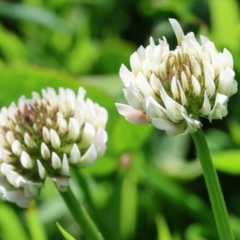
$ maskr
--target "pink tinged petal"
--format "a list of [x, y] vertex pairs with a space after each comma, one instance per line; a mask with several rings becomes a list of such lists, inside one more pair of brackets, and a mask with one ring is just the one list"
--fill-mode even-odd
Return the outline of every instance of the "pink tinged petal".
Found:
[[46, 143], [49, 143], [50, 141], [50, 134], [49, 130], [45, 127], [43, 127], [42, 130], [43, 141]]
[[59, 137], [56, 131], [52, 129], [50, 129], [50, 140], [51, 144], [54, 149], [59, 149], [61, 144], [60, 138]]
[[67, 137], [66, 139], [70, 141], [74, 141], [79, 137], [80, 131], [80, 126], [78, 121], [74, 118], [70, 118], [69, 121], [68, 128], [68, 132]]
[[101, 106], [96, 117], [95, 122], [94, 120], [94, 125], [96, 128], [101, 126], [104, 127], [105, 127], [106, 124], [108, 119], [108, 113], [106, 109], [102, 107]]
[[192, 132], [196, 132], [199, 128], [203, 127], [202, 126], [201, 122], [197, 120], [192, 118], [185, 113], [183, 113], [183, 116], [188, 126], [189, 131], [192, 133]]
[[75, 165], [79, 162], [81, 158], [81, 154], [79, 149], [77, 145], [75, 144], [74, 144], [69, 154], [69, 163]]
[[41, 162], [38, 160], [37, 161], [38, 172], [41, 179], [45, 179], [47, 174], [46, 170], [43, 166]]
[[227, 107], [226, 107], [228, 99], [229, 98], [225, 95], [224, 95], [217, 93], [215, 102], [214, 106], [211, 111], [208, 118], [211, 123], [212, 119], [222, 119], [222, 117], [226, 116], [228, 112], [227, 111]]
[[51, 163], [52, 167], [56, 170], [61, 168], [61, 161], [58, 155], [54, 152], [53, 151], [51, 159]]
[[94, 144], [92, 144], [87, 151], [82, 157], [80, 161], [77, 165], [79, 167], [84, 167], [93, 165], [93, 164], [95, 161], [97, 157], [97, 152], [96, 148]]
[[13, 144], [11, 143], [16, 139], [13, 133], [11, 132], [13, 131], [8, 131], [6, 134], [6, 139], [9, 144]]
[[16, 161], [16, 159], [13, 155], [12, 153], [1, 147], [0, 148], [0, 157], [1, 161], [5, 162], [6, 163], [12, 163]]
[[60, 173], [66, 176], [69, 176], [69, 164], [68, 159], [65, 153], [63, 156], [63, 158], [62, 165], [60, 169]]
[[191, 78], [192, 82], [192, 88], [194, 96], [199, 96], [201, 92], [201, 87], [199, 82], [195, 76], [193, 74]]
[[149, 123], [144, 112], [135, 109], [130, 106], [124, 104], [116, 103], [115, 105], [119, 114], [125, 117], [125, 119], [131, 123], [136, 124], [147, 124]]
[[96, 132], [95, 127], [90, 123], [86, 122], [82, 133], [82, 137], [80, 143], [79, 142], [78, 147], [82, 149], [82, 148], [86, 148], [90, 146], [91, 145], [94, 138], [95, 138]]
[[134, 52], [130, 57], [130, 64], [132, 71], [135, 76], [137, 76], [138, 73], [142, 71], [142, 65], [137, 53], [138, 52]]
[[11, 145], [11, 149], [14, 154], [18, 156], [20, 156], [23, 150], [21, 143], [17, 140], [15, 140]]
[[54, 177], [49, 179], [53, 180], [56, 184], [57, 186], [60, 191], [65, 192], [68, 188], [68, 177]]
[[184, 71], [182, 71], [181, 74], [181, 78], [182, 86], [184, 91], [188, 91], [189, 87], [188, 80], [186, 75]]
[[184, 33], [179, 23], [174, 19], [169, 19], [170, 23], [177, 38], [178, 44], [181, 45], [181, 44], [184, 39]]
[[188, 101], [184, 91], [182, 88], [181, 84], [180, 84], [179, 80], [177, 80], [177, 84], [179, 89], [180, 94], [181, 104], [185, 107], [189, 106], [188, 105]]
[[211, 110], [211, 106], [208, 96], [207, 91], [205, 91], [204, 94], [204, 101], [202, 107], [199, 111], [202, 115], [207, 116], [208, 116]]
[[174, 99], [179, 99], [180, 97], [178, 88], [177, 83], [177, 81], [175, 76], [173, 76], [171, 83], [171, 89]]
[[44, 157], [42, 158], [46, 160], [50, 158], [50, 152], [47, 146], [43, 141], [41, 144], [41, 156]]
[[33, 165], [33, 161], [29, 155], [29, 154], [24, 151], [22, 151], [20, 158], [21, 163], [23, 167], [27, 169], [31, 169], [32, 168], [34, 164]]
[[230, 91], [233, 91], [233, 93], [236, 93], [237, 89], [237, 87], [234, 89], [232, 89], [233, 83], [235, 81], [234, 78], [235, 74], [233, 70], [228, 67], [225, 70], [223, 69], [220, 70], [219, 80], [218, 89], [217, 87], [217, 92], [228, 96], [231, 96], [232, 92]]
[[26, 145], [29, 149], [35, 149], [36, 147], [36, 143], [33, 141], [28, 133], [25, 133], [24, 136], [24, 141]]

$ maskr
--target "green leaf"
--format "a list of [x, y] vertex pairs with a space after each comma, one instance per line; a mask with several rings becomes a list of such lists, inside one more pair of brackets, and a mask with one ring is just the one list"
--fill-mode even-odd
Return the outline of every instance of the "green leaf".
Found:
[[25, 217], [27, 222], [28, 228], [30, 232], [31, 236], [31, 240], [47, 240], [47, 237], [44, 228], [43, 224], [40, 221], [37, 211], [37, 209], [34, 203], [32, 202], [29, 207], [25, 212]]
[[24, 229], [24, 227], [18, 216], [11, 207], [4, 203], [0, 201], [0, 211], [1, 215], [0, 219], [1, 239], [4, 240], [16, 239], [21, 240], [29, 240], [29, 238], [27, 234]]
[[58, 228], [66, 240], [77, 240], [69, 234], [64, 228], [63, 230], [63, 227], [57, 222], [56, 224]]
[[60, 18], [52, 12], [49, 11], [45, 9], [41, 9], [41, 8], [28, 5], [19, 4], [13, 3], [1, 3], [0, 6], [0, 16], [17, 20], [25, 20], [36, 23], [49, 28], [55, 31], [62, 31], [70, 33], [70, 28], [65, 21]]
[[117, 152], [121, 152], [126, 151], [135, 150], [141, 147], [142, 145], [147, 139], [152, 131], [153, 128], [151, 124], [147, 125], [142, 125], [132, 124], [127, 121], [121, 116], [122, 117], [118, 117], [117, 121], [115, 123], [115, 127], [113, 131], [112, 136], [111, 147]]

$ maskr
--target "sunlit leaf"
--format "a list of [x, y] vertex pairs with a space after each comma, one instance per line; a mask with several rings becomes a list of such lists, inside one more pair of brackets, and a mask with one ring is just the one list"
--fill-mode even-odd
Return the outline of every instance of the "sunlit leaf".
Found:
[[6, 240], [14, 239], [23, 240], [29, 240], [29, 238], [26, 232], [25, 231], [24, 227], [18, 216], [10, 206], [3, 204], [5, 203], [0, 202], [0, 219], [1, 239]]
[[156, 219], [157, 231], [158, 229], [158, 235], [157, 240], [172, 240], [171, 234], [169, 228], [165, 219], [163, 216], [157, 216]]
[[231, 174], [238, 175], [240, 174], [240, 150], [227, 150], [225, 151], [224, 151], [212, 154], [212, 158], [215, 166], [217, 169], [217, 170]]
[[66, 240], [77, 240], [71, 236], [59, 223], [56, 223], [57, 226], [60, 231]]

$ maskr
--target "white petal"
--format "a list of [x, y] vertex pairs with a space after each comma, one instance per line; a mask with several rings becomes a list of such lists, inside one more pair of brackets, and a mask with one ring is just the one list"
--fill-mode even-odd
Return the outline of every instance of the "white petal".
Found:
[[208, 96], [207, 92], [205, 90], [204, 95], [204, 100], [202, 108], [199, 110], [201, 114], [205, 116], [209, 115], [209, 114], [211, 110], [211, 106]]
[[13, 133], [11, 132], [13, 131], [8, 131], [6, 134], [6, 140], [7, 140], [9, 144], [13, 144], [12, 143], [15, 139], [15, 137]]
[[68, 127], [68, 131], [67, 140], [71, 141], [75, 141], [79, 136], [80, 132], [80, 126], [78, 121], [74, 118], [70, 118], [69, 121]]
[[33, 166], [33, 161], [29, 155], [29, 154], [24, 151], [22, 151], [20, 158], [21, 163], [23, 167], [27, 169], [31, 169]]
[[211, 123], [212, 119], [222, 119], [222, 117], [226, 116], [228, 112], [227, 111], [227, 106], [228, 97], [225, 95], [224, 95], [217, 93], [214, 106], [211, 111], [208, 118]]
[[199, 128], [201, 128], [202, 125], [200, 121], [197, 120], [192, 118], [185, 113], [183, 113], [183, 116], [186, 121], [186, 122], [188, 126], [189, 131], [192, 133], [192, 132], [196, 132]]
[[[219, 82], [217, 90], [217, 92], [225, 95], [230, 96], [230, 95], [232, 88], [233, 82], [235, 81], [234, 78], [235, 74], [233, 70], [228, 67], [225, 70], [223, 69], [220, 70]], [[237, 90], [237, 88], [235, 92], [234, 90], [234, 94]]]
[[61, 161], [58, 155], [54, 152], [52, 154], [51, 161], [52, 167], [56, 170], [61, 168]]
[[8, 163], [12, 163], [16, 161], [16, 159], [12, 154], [12, 153], [1, 147], [0, 148], [0, 159], [4, 162]]
[[50, 141], [50, 134], [49, 130], [45, 127], [43, 127], [42, 131], [43, 139], [45, 143], [49, 143]]
[[106, 109], [102, 107], [101, 107], [98, 112], [98, 113], [94, 122], [94, 126], [97, 127], [101, 126], [104, 127], [105, 127], [106, 124], [108, 119], [108, 113]]
[[142, 111], [138, 110], [135, 109], [130, 106], [124, 104], [116, 103], [115, 105], [119, 114], [120, 114], [125, 117], [125, 119], [131, 123], [146, 124], [150, 123], [147, 121], [146, 116]]
[[41, 156], [44, 157], [42, 158], [46, 160], [50, 158], [50, 152], [47, 146], [43, 141], [41, 144]]
[[179, 23], [174, 19], [169, 19], [171, 25], [174, 31], [177, 38], [177, 39], [179, 46], [184, 39], [184, 34], [182, 29]]
[[199, 96], [201, 92], [201, 87], [199, 82], [193, 74], [191, 78], [192, 82], [192, 87], [194, 96]]
[[179, 93], [179, 92], [177, 84], [177, 80], [175, 76], [173, 76], [171, 83], [171, 89], [173, 96], [174, 99], [179, 99], [180, 98]]
[[47, 174], [47, 173], [41, 162], [38, 160], [37, 159], [38, 172], [41, 179], [45, 179]]
[[27, 147], [31, 149], [35, 149], [36, 147], [36, 145], [34, 141], [33, 141], [28, 133], [25, 133], [24, 136], [24, 141]]
[[78, 147], [82, 149], [82, 148], [86, 148], [90, 146], [91, 145], [96, 133], [95, 128], [91, 123], [86, 122], [84, 127], [83, 130], [81, 140], [79, 144], [78, 143]]
[[81, 155], [80, 151], [77, 145], [75, 144], [74, 144], [69, 154], [69, 162], [74, 165], [78, 163], [80, 161]]
[[87, 151], [82, 157], [80, 162], [76, 165], [79, 167], [84, 167], [92, 165], [95, 161], [97, 157], [97, 152], [96, 148], [94, 144], [92, 144]]
[[60, 173], [66, 176], [69, 176], [69, 165], [68, 160], [66, 154], [64, 154], [63, 157], [62, 165], [60, 171]]
[[58, 149], [60, 148], [61, 142], [59, 137], [56, 131], [52, 129], [50, 129], [50, 138], [51, 144], [54, 149]]
[[17, 140], [16, 140], [12, 143], [11, 148], [12, 152], [16, 155], [19, 156], [20, 156], [20, 155], [22, 152], [23, 151], [21, 143]]
[[134, 52], [130, 57], [130, 63], [132, 71], [133, 72], [136, 77], [138, 73], [142, 71], [142, 65], [137, 53], [138, 52]]
[[157, 128], [161, 130], [163, 130], [170, 133], [170, 134], [174, 133], [172, 134], [178, 134], [184, 132], [184, 125], [182, 124], [178, 124], [174, 123], [171, 121], [163, 119], [155, 118], [152, 119], [152, 124]]

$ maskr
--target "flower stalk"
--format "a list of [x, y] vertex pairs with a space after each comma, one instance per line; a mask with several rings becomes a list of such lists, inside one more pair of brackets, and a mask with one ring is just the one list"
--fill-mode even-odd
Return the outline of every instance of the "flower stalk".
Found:
[[196, 147], [199, 159], [201, 163], [202, 168], [210, 199], [217, 228], [219, 234], [220, 240], [234, 240], [233, 233], [230, 226], [229, 219], [226, 207], [221, 189], [216, 171], [213, 164], [207, 144], [203, 132], [200, 128], [198, 131], [191, 134]]
[[60, 191], [59, 192], [67, 206], [72, 215], [78, 224], [89, 240], [104, 240], [103, 236], [102, 235], [99, 231], [89, 215], [88, 214], [86, 210], [79, 204], [71, 190], [69, 186], [68, 189], [68, 190], [64, 192]]

